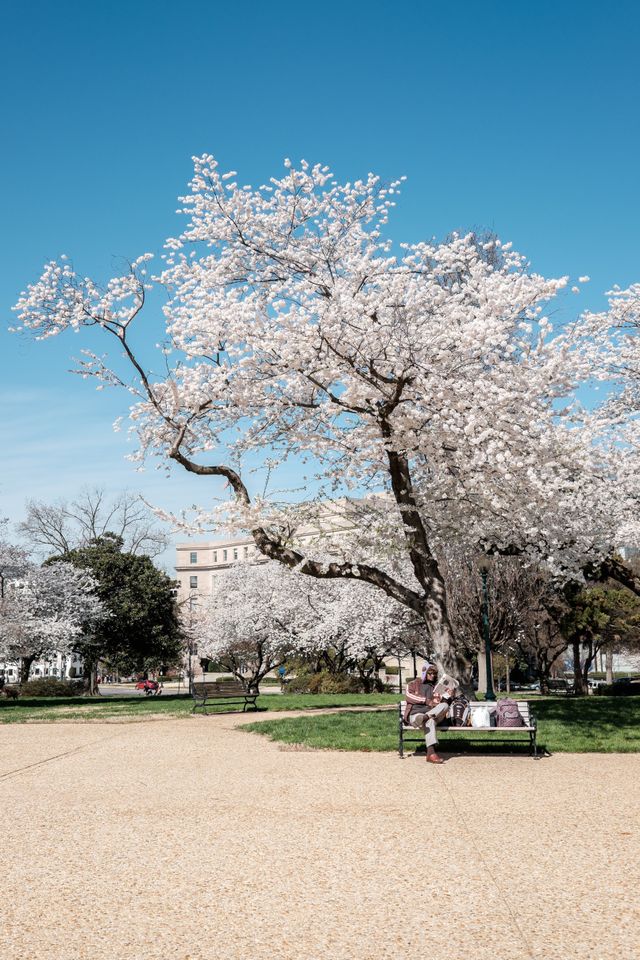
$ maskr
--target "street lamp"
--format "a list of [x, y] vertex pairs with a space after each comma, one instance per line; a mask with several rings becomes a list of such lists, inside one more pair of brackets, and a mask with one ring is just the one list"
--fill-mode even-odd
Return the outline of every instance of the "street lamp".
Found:
[[496, 699], [492, 679], [491, 648], [489, 618], [489, 607], [487, 581], [490, 562], [486, 556], [482, 556], [478, 562], [478, 566], [482, 580], [482, 615], [483, 633], [485, 648], [486, 678], [486, 686], [485, 699], [488, 701]]
[[188, 652], [188, 690], [191, 696], [193, 692], [193, 670], [192, 659], [197, 648], [193, 640], [193, 607], [195, 599], [193, 592], [190, 592], [188, 600], [189, 604], [189, 629]]

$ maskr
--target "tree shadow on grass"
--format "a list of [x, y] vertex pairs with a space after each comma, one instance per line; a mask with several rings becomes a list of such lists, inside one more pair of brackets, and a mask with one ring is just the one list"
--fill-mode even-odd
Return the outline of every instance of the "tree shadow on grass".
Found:
[[535, 704], [534, 712], [538, 722], [557, 723], [565, 727], [588, 732], [592, 737], [605, 736], [613, 729], [629, 726], [634, 727], [640, 725], [640, 697], [607, 697], [594, 695], [589, 697], [548, 699], [540, 701]]
[[19, 711], [25, 709], [31, 709], [46, 710], [50, 708], [63, 707], [89, 710], [94, 708], [105, 707], [109, 708], [115, 705], [139, 705], [145, 703], [156, 703], [181, 702], [192, 699], [187, 695], [177, 695], [171, 694], [158, 697], [145, 697], [141, 695], [110, 697], [70, 697], [36, 698], [0, 699], [0, 711]]

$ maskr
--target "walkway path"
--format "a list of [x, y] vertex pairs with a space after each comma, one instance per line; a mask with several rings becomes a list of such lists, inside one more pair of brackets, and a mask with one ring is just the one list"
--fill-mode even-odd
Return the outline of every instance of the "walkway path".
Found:
[[560, 755], [536, 763], [527, 757], [459, 757], [436, 769], [418, 758], [401, 761], [393, 754], [349, 754], [288, 749], [237, 729], [237, 718], [221, 716], [133, 724], [13, 725], [0, 728], [0, 808], [3, 812], [0, 955], [5, 960], [234, 960], [398, 960], [407, 956], [485, 960], [583, 960], [635, 960], [639, 929], [640, 843], [637, 830], [640, 794], [640, 755]]

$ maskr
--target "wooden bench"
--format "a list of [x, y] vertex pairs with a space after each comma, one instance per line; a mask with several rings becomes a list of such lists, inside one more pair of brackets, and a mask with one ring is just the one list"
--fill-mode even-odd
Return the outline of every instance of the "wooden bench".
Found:
[[223, 680], [219, 681], [200, 681], [192, 683], [192, 694], [194, 701], [193, 714], [198, 707], [202, 707], [204, 713], [208, 715], [207, 705], [216, 704], [243, 704], [243, 713], [250, 704], [254, 710], [258, 710], [256, 701], [259, 694], [247, 692], [241, 683], [235, 680]]
[[[437, 725], [436, 729], [439, 738], [441, 732], [455, 731], [458, 735], [457, 739], [474, 740], [483, 740], [485, 736], [476, 738], [476, 734], [491, 733], [491, 741], [496, 740], [503, 742], [523, 741], [529, 743], [531, 754], [535, 760], [539, 758], [537, 747], [537, 722], [531, 712], [529, 702], [521, 700], [517, 700], [518, 709], [525, 725], [518, 727], [483, 727], [455, 726], [447, 722]], [[417, 742], [424, 743], [424, 733], [403, 721], [405, 702], [399, 703], [399, 755], [402, 759], [404, 755], [404, 743], [409, 742]], [[471, 711], [488, 705], [483, 701], [469, 703]], [[408, 737], [404, 734], [409, 730], [414, 736]]]

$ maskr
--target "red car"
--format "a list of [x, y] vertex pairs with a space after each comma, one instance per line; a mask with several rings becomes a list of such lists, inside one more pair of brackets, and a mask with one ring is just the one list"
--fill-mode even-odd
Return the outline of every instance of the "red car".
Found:
[[152, 680], [142, 680], [137, 683], [135, 687], [136, 690], [144, 690], [146, 696], [152, 695], [157, 696], [162, 693], [162, 688], [159, 682]]

